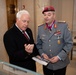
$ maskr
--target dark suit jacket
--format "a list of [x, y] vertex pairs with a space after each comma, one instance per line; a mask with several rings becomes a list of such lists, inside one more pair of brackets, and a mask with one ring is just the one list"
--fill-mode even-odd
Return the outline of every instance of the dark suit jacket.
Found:
[[30, 38], [30, 40], [28, 41], [19, 29], [14, 25], [14, 26], [10, 29], [4, 34], [4, 38], [3, 39], [6, 50], [8, 54], [10, 63], [16, 65], [29, 69], [30, 69], [35, 71], [36, 67], [35, 65], [35, 61], [34, 61], [31, 59], [32, 57], [37, 55], [38, 53], [38, 51], [36, 47], [37, 46], [34, 46], [33, 53], [31, 54], [29, 54], [25, 51], [24, 44], [34, 44], [35, 45], [34, 42], [32, 32], [28, 27], [26, 30], [26, 31], [28, 34]]

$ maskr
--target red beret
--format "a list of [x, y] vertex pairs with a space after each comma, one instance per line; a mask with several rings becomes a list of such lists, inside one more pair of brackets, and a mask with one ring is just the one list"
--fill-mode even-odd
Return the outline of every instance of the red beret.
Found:
[[44, 8], [42, 12], [44, 15], [44, 12], [51, 11], [55, 11], [54, 7], [52, 6], [48, 6]]

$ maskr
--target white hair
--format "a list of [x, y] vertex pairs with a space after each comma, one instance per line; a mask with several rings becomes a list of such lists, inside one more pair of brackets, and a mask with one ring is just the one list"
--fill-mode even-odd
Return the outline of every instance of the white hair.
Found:
[[26, 14], [30, 16], [29, 12], [26, 10], [21, 10], [17, 12], [16, 17], [16, 18], [20, 18], [23, 14]]

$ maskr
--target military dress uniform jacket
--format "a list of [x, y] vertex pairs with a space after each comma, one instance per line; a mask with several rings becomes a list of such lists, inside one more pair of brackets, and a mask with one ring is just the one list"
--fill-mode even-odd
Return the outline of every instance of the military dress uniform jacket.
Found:
[[48, 68], [52, 70], [55, 70], [60, 69], [66, 67], [69, 63], [70, 62], [68, 57], [68, 53], [70, 52], [73, 45], [73, 43], [71, 33], [68, 28], [68, 27], [67, 23], [62, 23], [56, 22], [52, 29], [53, 30], [49, 30], [46, 26], [46, 24], [40, 25], [38, 28], [38, 32], [37, 43], [37, 47], [39, 50], [39, 52], [42, 56], [42, 53], [44, 53], [48, 55], [50, 59], [51, 58], [55, 56], [59, 56], [61, 60], [60, 60], [57, 62], [53, 64], [51, 63], [48, 64], [47, 67]]
[[[14, 25], [14, 26], [5, 33], [3, 39], [6, 50], [8, 54], [10, 63], [18, 66], [26, 68], [32, 70], [36, 71], [36, 68], [35, 61], [32, 60], [32, 57], [38, 55], [38, 51], [34, 42], [32, 32], [28, 27], [26, 30], [26, 31], [28, 34], [30, 38], [29, 42], [27, 39], [19, 29]], [[25, 51], [24, 44], [34, 44], [34, 46], [33, 53], [29, 54]]]

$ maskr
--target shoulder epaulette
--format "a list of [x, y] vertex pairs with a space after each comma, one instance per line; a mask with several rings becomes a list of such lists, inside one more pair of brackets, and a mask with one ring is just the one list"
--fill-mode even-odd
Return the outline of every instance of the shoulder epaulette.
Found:
[[42, 24], [37, 27], [43, 26], [43, 24]]
[[58, 21], [58, 23], [66, 23], [66, 21]]

